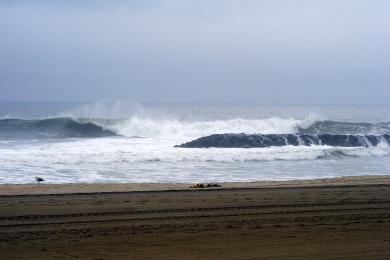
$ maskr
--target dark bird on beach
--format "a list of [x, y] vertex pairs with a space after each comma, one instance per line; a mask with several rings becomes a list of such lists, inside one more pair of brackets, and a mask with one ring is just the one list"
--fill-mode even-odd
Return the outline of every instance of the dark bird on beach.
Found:
[[35, 177], [35, 179], [38, 184], [46, 180], [44, 180], [44, 179], [39, 177]]

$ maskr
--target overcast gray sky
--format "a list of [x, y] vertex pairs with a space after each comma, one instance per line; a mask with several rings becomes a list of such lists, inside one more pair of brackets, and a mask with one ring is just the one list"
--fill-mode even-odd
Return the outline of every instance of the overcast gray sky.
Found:
[[142, 102], [203, 102], [347, 104], [390, 104], [390, 1], [382, 0], [317, 0], [156, 0], [98, 1], [0, 0], [0, 100], [65, 100], [84, 101], [127, 99]]

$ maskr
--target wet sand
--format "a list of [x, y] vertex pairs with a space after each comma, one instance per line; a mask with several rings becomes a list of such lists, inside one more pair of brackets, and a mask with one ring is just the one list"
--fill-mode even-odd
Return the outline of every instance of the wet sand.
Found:
[[372, 176], [323, 180], [284, 182], [224, 183], [222, 188], [188, 189], [189, 184], [141, 184], [97, 185], [0, 185], [0, 259], [233, 259], [390, 259], [390, 177]]

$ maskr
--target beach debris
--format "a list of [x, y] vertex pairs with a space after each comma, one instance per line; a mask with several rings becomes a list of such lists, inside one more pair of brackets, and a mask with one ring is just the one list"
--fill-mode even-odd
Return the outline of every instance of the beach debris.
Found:
[[201, 183], [194, 183], [194, 184], [189, 187], [191, 188], [205, 188], [205, 184]]
[[189, 187], [192, 188], [207, 188], [216, 187], [220, 187], [222, 186], [216, 183], [208, 183], [207, 185], [203, 183], [194, 183], [194, 184]]
[[44, 181], [45, 181], [43, 178], [39, 177], [35, 177], [35, 181], [39, 184]]
[[207, 187], [223, 187], [219, 184], [215, 183], [210, 183], [205, 186]]

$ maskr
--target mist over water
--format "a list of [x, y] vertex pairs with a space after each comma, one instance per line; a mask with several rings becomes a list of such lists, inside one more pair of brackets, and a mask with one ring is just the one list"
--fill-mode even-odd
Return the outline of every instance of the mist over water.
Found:
[[272, 147], [247, 149], [243, 148], [178, 148], [173, 146], [212, 134], [233, 133], [260, 134], [293, 134], [303, 132], [314, 133], [380, 135], [390, 133], [389, 106], [296, 106], [188, 104], [153, 104], [145, 105], [129, 102], [105, 102], [89, 104], [75, 103], [23, 103], [1, 102], [0, 107], [0, 168], [0, 183], [31, 183], [35, 174], [44, 177], [48, 183], [143, 182], [243, 181], [304, 179], [333, 177], [351, 175], [389, 174], [390, 166], [390, 148], [386, 142], [370, 147], [342, 147], [322, 145]]

